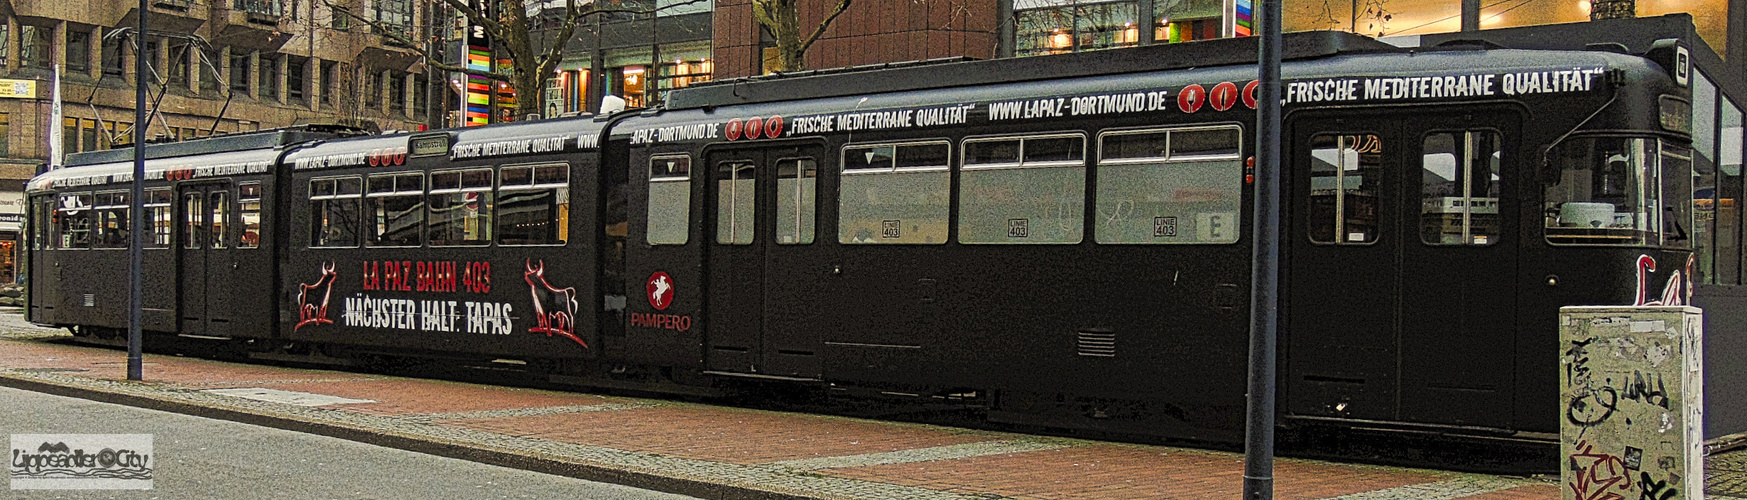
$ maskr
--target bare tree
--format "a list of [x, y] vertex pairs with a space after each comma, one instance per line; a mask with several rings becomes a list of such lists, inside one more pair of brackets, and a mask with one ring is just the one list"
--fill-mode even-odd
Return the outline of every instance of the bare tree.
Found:
[[[370, 28], [376, 33], [396, 43], [420, 52], [428, 67], [443, 71], [457, 72], [509, 83], [517, 92], [515, 116], [537, 115], [544, 106], [544, 84], [562, 60], [564, 50], [580, 25], [590, 16], [618, 13], [649, 14], [660, 9], [652, 7], [628, 6], [617, 1], [587, 0], [493, 0], [493, 11], [483, 11], [463, 0], [416, 0], [429, 8], [445, 6], [467, 19], [469, 24], [493, 41], [494, 58], [510, 60], [509, 68], [474, 69], [443, 58], [436, 50], [434, 40], [413, 40], [417, 30], [409, 30], [406, 26], [382, 21], [374, 12], [355, 12], [356, 0], [316, 0], [339, 16], [345, 16]], [[543, 29], [540, 17], [557, 10], [557, 28]], [[671, 8], [704, 0], [692, 0], [661, 7]], [[537, 34], [545, 40], [536, 40]]]
[[807, 50], [819, 39], [834, 20], [849, 8], [853, 0], [841, 0], [809, 34], [803, 37], [800, 33], [802, 29], [796, 4], [798, 0], [751, 0], [756, 21], [773, 35], [776, 41], [777, 59], [765, 69], [772, 71], [797, 71], [807, 69], [804, 56]]

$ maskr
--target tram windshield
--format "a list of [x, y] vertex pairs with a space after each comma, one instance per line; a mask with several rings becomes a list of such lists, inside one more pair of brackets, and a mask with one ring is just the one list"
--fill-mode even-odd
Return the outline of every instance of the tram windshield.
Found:
[[1690, 149], [1651, 138], [1602, 137], [1573, 139], [1565, 142], [1552, 152], [1552, 166], [1559, 174], [1546, 187], [1545, 207], [1546, 237], [1553, 244], [1665, 246], [1689, 244], [1691, 194], [1692, 190]]

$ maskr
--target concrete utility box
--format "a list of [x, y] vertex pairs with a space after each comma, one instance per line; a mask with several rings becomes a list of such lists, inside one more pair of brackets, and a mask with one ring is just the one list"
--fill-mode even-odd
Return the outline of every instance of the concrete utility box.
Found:
[[1560, 332], [1561, 442], [1563, 498], [1569, 500], [1636, 499], [1703, 499], [1702, 310], [1688, 306], [1648, 307], [1562, 307]]

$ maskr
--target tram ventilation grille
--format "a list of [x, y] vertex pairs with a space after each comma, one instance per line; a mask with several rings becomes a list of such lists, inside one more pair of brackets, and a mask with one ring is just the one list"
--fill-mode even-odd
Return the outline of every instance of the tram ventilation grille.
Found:
[[1077, 344], [1079, 356], [1102, 357], [1114, 357], [1116, 353], [1116, 334], [1113, 330], [1103, 329], [1085, 329], [1077, 332]]
[[95, 298], [93, 293], [87, 293], [82, 295], [83, 302], [83, 306], [88, 307], [95, 307]]

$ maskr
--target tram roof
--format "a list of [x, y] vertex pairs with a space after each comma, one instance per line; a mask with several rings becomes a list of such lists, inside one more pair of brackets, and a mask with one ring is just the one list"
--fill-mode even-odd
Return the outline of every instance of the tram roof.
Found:
[[[270, 149], [309, 141], [361, 135], [366, 134], [364, 130], [350, 126], [309, 124], [290, 127], [216, 136], [192, 140], [147, 145], [145, 149], [147, 159], [154, 159], [256, 149]], [[66, 161], [67, 167], [132, 161], [134, 157], [134, 148], [130, 146], [121, 148], [68, 154]]]
[[[146, 180], [162, 180], [168, 171], [181, 171], [190, 179], [269, 173], [284, 146], [157, 158], [146, 160]], [[131, 183], [134, 165], [130, 156], [128, 160], [55, 169], [37, 176], [27, 182], [26, 191], [100, 188], [105, 185]]]
[[[884, 64], [710, 81], [670, 92], [663, 106], [670, 110], [848, 96], [1129, 73], [1257, 63], [1258, 37], [1243, 37], [1044, 56], [970, 61], [950, 60]], [[1319, 31], [1284, 34], [1282, 58], [1286, 60], [1312, 59], [1344, 54], [1374, 52], [1399, 52], [1405, 50], [1371, 38], [1344, 32]]]

